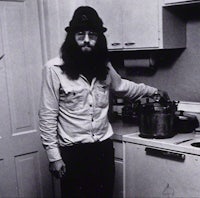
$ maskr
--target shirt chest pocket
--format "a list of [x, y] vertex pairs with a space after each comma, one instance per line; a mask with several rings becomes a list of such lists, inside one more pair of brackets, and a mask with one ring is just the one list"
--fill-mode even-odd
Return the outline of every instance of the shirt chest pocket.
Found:
[[106, 85], [97, 85], [96, 89], [95, 90], [95, 96], [96, 106], [102, 108], [106, 107], [109, 103], [109, 87]]
[[69, 90], [64, 90], [62, 87], [60, 90], [60, 106], [61, 106], [67, 109], [72, 110], [79, 110], [83, 108], [86, 95], [86, 90], [82, 89], [83, 90], [73, 90], [67, 91]]

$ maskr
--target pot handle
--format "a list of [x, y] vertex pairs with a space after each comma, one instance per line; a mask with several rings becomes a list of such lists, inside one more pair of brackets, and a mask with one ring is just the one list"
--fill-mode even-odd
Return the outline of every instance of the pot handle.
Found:
[[147, 147], [145, 149], [147, 155], [149, 155], [162, 158], [169, 159], [171, 160], [183, 162], [185, 159], [185, 155], [180, 153], [170, 151], [166, 150], [159, 149], [155, 148]]

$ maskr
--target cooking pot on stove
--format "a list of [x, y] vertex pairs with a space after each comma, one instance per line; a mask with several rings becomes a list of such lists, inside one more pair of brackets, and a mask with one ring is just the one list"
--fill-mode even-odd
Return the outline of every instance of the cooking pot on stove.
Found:
[[183, 111], [178, 111], [176, 112], [175, 112], [174, 129], [177, 133], [189, 133], [194, 131], [194, 129], [199, 127], [199, 123], [197, 117], [194, 115], [192, 115]]
[[174, 129], [175, 113], [177, 110], [177, 105], [178, 103], [174, 101], [168, 101], [161, 97], [159, 93], [156, 93], [152, 98], [148, 97], [147, 97], [145, 102], [140, 104], [138, 110], [139, 122], [139, 126], [140, 136], [146, 138], [166, 138], [173, 137], [175, 134]]

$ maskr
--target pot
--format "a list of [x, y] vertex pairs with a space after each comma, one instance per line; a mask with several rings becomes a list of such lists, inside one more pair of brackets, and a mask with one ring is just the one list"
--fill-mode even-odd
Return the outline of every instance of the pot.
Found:
[[162, 98], [161, 97], [157, 92], [152, 98], [147, 97], [145, 103], [141, 103], [138, 109], [139, 122], [139, 126], [140, 136], [146, 138], [159, 138], [157, 139], [173, 137], [175, 135], [174, 128], [175, 113], [177, 110], [177, 102], [173, 101], [167, 101]]
[[174, 131], [177, 131], [177, 133], [189, 133], [194, 131], [194, 129], [199, 127], [199, 123], [197, 117], [194, 115], [192, 115], [183, 111], [178, 111], [175, 113], [176, 117], [175, 115], [174, 126]]

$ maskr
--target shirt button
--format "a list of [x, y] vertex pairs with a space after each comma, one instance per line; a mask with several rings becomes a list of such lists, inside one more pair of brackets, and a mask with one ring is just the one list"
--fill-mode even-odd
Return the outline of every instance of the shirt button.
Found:
[[92, 104], [88, 105], [91, 107], [92, 107]]

